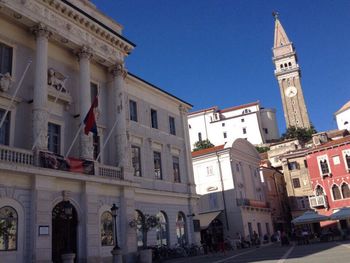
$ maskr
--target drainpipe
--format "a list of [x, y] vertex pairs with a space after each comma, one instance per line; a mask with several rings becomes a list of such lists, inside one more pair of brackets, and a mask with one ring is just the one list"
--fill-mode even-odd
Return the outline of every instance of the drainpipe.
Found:
[[221, 185], [222, 190], [221, 190], [223, 201], [224, 208], [224, 212], [226, 224], [226, 229], [229, 230], [228, 217], [227, 218], [226, 205], [224, 189], [224, 185], [222, 176], [222, 172], [221, 165], [218, 152], [216, 151], [217, 160], [218, 162], [219, 170]]

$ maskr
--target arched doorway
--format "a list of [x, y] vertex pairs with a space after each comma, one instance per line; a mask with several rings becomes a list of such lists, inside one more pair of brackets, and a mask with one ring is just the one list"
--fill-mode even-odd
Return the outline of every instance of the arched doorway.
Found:
[[52, 259], [53, 263], [61, 263], [61, 255], [67, 253], [73, 253], [76, 255], [75, 262], [77, 262], [77, 223], [78, 221], [76, 209], [74, 207], [69, 201], [62, 201], [56, 205], [53, 209], [52, 214]]

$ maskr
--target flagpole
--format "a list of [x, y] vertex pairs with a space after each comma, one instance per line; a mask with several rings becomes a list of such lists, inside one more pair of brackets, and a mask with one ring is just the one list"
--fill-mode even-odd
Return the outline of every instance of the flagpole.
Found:
[[115, 127], [117, 123], [117, 119], [114, 123], [114, 124], [109, 133], [99, 153], [95, 160], [95, 161], [99, 161], [97, 160], [101, 157], [100, 156], [104, 149], [107, 143], [110, 138]]
[[33, 60], [29, 59], [26, 67], [23, 73], [15, 91], [13, 95], [12, 96], [10, 103], [7, 108], [4, 115], [3, 116], [0, 123], [0, 130], [6, 118], [10, 108], [11, 107], [15, 97], [16, 96], [19, 89], [20, 88], [25, 76], [27, 71], [28, 71], [30, 64], [31, 66], [32, 61]]
[[[78, 137], [79, 134], [84, 126], [83, 123], [84, 125], [84, 121], [83, 119], [80, 123], [80, 126], [70, 146], [65, 156], [65, 158], [67, 158], [72, 149], [73, 146]], [[89, 113], [90, 109], [90, 107], [88, 111], [87, 115]], [[98, 92], [96, 96], [98, 99]]]
[[83, 123], [81, 123], [79, 128], [69, 148], [65, 156], [65, 158], [67, 158], [72, 149], [73, 146], [79, 135], [81, 131], [84, 126], [81, 124]]
[[[56, 96], [55, 97], [54, 103], [55, 105], [57, 101], [63, 88], [66, 81], [69, 77], [66, 77], [63, 81], [62, 85], [61, 85], [59, 90], [58, 91]], [[41, 129], [38, 136], [37, 137], [34, 142], [33, 147], [32, 145], [32, 149], [33, 151], [40, 137], [43, 130], [44, 129]], [[51, 107], [48, 113], [48, 116], [50, 116], [53, 110], [53, 106], [52, 109]]]

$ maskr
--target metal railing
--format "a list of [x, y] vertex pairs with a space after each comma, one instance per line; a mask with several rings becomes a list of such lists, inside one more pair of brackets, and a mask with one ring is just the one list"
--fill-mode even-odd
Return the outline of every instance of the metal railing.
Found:
[[26, 150], [7, 146], [3, 145], [0, 145], [0, 161], [4, 162], [13, 163], [24, 165], [33, 165], [34, 163], [34, 159], [33, 152], [29, 150]]

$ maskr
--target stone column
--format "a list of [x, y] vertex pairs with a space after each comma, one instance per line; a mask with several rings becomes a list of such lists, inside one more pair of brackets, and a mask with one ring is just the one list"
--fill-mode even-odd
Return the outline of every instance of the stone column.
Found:
[[[77, 54], [79, 61], [80, 72], [79, 73], [79, 87], [80, 109], [80, 122], [83, 126], [84, 119], [90, 108], [92, 103], [91, 99], [90, 76], [90, 59], [92, 56], [91, 49], [85, 46], [77, 52]], [[90, 132], [87, 136], [82, 128], [80, 136], [80, 158], [92, 160], [93, 158], [93, 144], [92, 135]]]
[[[184, 165], [186, 172], [187, 178], [188, 192], [187, 190], [188, 198], [188, 214], [191, 215], [198, 212], [195, 210], [198, 199], [194, 196], [196, 195], [195, 188], [193, 169], [191, 156], [190, 141], [188, 129], [188, 121], [187, 117], [188, 111], [183, 105], [179, 105], [179, 110], [182, 127], [183, 132], [184, 144], [183, 148], [184, 150], [183, 155], [184, 153]], [[198, 237], [195, 236], [193, 225], [193, 217], [191, 216], [188, 221], [188, 228], [189, 232], [188, 239], [189, 243], [199, 243]]]
[[112, 91], [113, 89], [113, 124], [115, 120], [117, 124], [113, 133], [114, 135], [114, 146], [113, 144], [115, 155], [116, 157], [114, 161], [117, 167], [121, 167], [124, 172], [124, 177], [130, 177], [131, 171], [131, 167], [129, 155], [130, 151], [128, 141], [127, 131], [126, 114], [126, 108], [125, 93], [124, 80], [127, 74], [123, 64], [117, 64], [111, 71], [113, 78]]
[[48, 144], [47, 136], [48, 122], [48, 111], [47, 107], [48, 93], [47, 87], [48, 55], [48, 39], [52, 33], [47, 29], [47, 27], [40, 23], [32, 28], [32, 31], [36, 38], [35, 70], [35, 77], [33, 99], [33, 143], [35, 143], [37, 149], [42, 150], [47, 150]]

